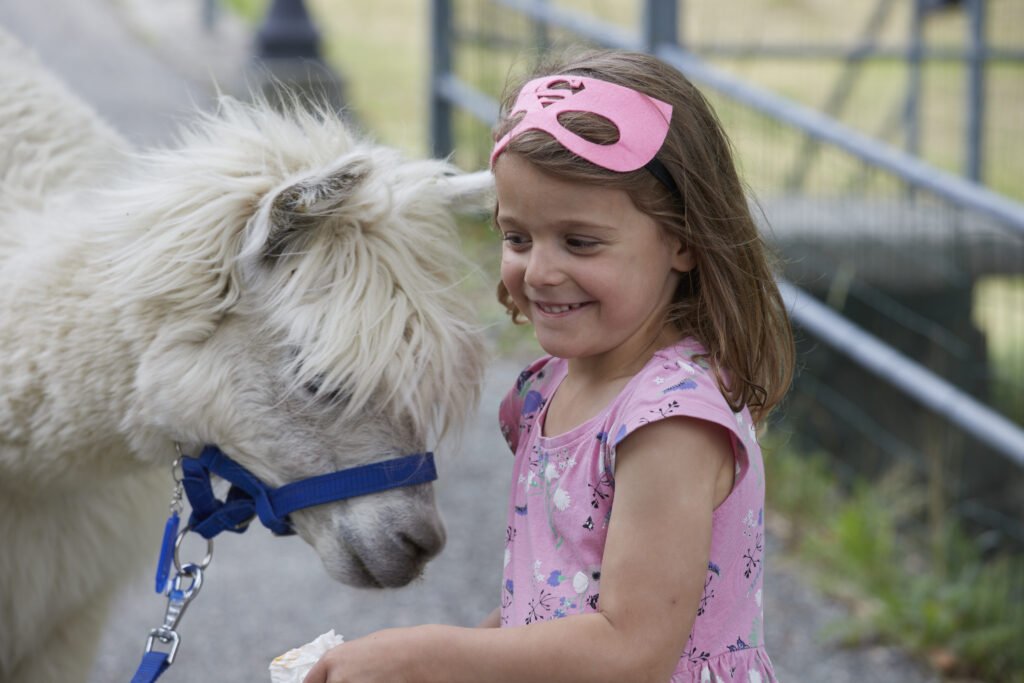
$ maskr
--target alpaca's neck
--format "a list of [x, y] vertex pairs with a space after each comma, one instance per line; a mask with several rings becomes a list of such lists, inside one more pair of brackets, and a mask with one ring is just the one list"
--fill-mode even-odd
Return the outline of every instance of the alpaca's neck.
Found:
[[[61, 462], [64, 475], [70, 478], [114, 473], [138, 466], [128, 447], [124, 419], [132, 402], [139, 354], [146, 336], [156, 334], [153, 330], [130, 329], [116, 300], [95, 275], [96, 256], [69, 222], [59, 227], [51, 225], [21, 226], [34, 235], [52, 234], [55, 239], [38, 239], [0, 262], [0, 347], [0, 472], [20, 461], [30, 470], [43, 469], [46, 462]], [[43, 215], [40, 220], [62, 223], [64, 218]], [[30, 472], [20, 474], [30, 481]]]

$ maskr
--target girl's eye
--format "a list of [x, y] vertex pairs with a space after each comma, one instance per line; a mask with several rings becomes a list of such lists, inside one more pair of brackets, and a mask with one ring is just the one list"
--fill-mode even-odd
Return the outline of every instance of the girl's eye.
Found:
[[506, 245], [513, 249], [521, 249], [529, 245], [529, 240], [522, 235], [515, 233], [508, 232], [503, 234], [502, 239]]
[[567, 247], [577, 251], [588, 250], [598, 246], [599, 242], [583, 238], [571, 237], [566, 240]]

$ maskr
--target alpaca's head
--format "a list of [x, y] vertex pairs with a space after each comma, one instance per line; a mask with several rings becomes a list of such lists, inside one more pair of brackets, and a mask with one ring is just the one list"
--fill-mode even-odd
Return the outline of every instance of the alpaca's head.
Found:
[[[110, 234], [136, 234], [120, 247], [109, 277], [120, 295], [127, 327], [155, 333], [143, 342], [136, 386], [138, 408], [129, 418], [130, 429], [154, 432], [192, 445], [212, 443], [274, 486], [348, 467], [434, 449], [440, 432], [456, 432], [473, 411], [484, 364], [481, 336], [457, 283], [466, 273], [454, 224], [454, 213], [487, 204], [491, 190], [486, 176], [460, 174], [441, 161], [405, 161], [392, 150], [354, 142], [338, 120], [296, 113], [285, 117], [265, 108], [226, 103], [224, 111], [200, 125], [178, 150], [153, 155], [144, 174], [116, 205], [128, 221]], [[396, 586], [410, 581], [443, 545], [444, 533], [429, 483], [310, 508], [291, 515], [297, 532], [315, 547], [332, 577], [353, 585]]]

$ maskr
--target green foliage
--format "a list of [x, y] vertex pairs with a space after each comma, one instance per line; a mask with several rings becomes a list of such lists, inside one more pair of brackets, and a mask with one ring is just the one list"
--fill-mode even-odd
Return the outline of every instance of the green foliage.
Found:
[[224, 7], [244, 19], [248, 22], [254, 24], [264, 15], [268, 4], [268, 0], [218, 0]]
[[836, 487], [833, 474], [829, 470], [828, 459], [823, 454], [815, 453], [799, 456], [793, 455], [793, 451], [781, 443], [779, 435], [773, 433], [761, 438], [768, 479], [768, 506], [787, 515], [793, 530], [787, 535], [791, 538], [801, 538], [803, 527], [812, 526], [829, 510], [830, 501], [834, 499]]
[[[799, 533], [790, 534], [790, 547], [812, 569], [824, 590], [851, 606], [849, 618], [831, 625], [827, 635], [850, 645], [868, 642], [891, 642], [928, 661], [948, 676], [969, 676], [979, 680], [1024, 683], [1024, 648], [1019, 647], [1024, 634], [1024, 557], [1018, 554], [987, 558], [962, 528], [952, 523], [941, 537], [930, 543], [920, 521], [923, 498], [918, 487], [906, 473], [898, 472], [873, 482], [859, 481], [844, 495], [835, 495], [839, 488], [827, 472], [820, 456], [806, 458], [787, 449], [772, 452], [767, 459], [771, 513], [802, 520]], [[800, 491], [806, 485], [814, 491]]]

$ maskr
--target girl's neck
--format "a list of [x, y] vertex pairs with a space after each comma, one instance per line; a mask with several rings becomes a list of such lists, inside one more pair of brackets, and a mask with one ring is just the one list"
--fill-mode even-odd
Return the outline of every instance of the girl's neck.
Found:
[[640, 372], [657, 351], [679, 341], [676, 335], [665, 332], [640, 349], [620, 354], [606, 354], [599, 357], [573, 358], [567, 360], [568, 368], [567, 375], [556, 390], [547, 411], [542, 432], [546, 437], [557, 436], [573, 429], [601, 413], [624, 388], [635, 375]]
[[666, 325], [644, 343], [624, 345], [609, 353], [591, 357], [572, 358], [568, 359], [568, 375], [580, 386], [589, 386], [596, 389], [606, 384], [624, 384], [642, 369], [657, 351], [681, 341], [680, 333]]

